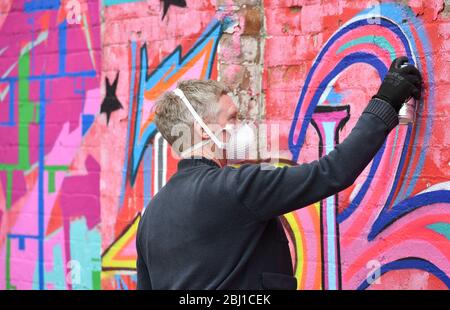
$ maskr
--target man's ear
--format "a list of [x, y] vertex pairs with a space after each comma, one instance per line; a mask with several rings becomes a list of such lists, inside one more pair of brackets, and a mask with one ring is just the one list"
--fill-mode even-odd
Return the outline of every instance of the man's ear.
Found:
[[193, 128], [194, 126], [194, 131], [196, 134], [196, 135], [201, 137], [202, 139], [203, 140], [208, 139], [210, 138], [206, 132], [203, 129], [197, 122], [195, 122]]

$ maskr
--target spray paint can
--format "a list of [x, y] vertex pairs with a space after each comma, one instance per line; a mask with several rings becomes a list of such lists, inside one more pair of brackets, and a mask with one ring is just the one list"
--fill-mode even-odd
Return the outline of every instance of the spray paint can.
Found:
[[400, 124], [412, 124], [415, 122], [416, 110], [416, 100], [413, 98], [411, 98], [405, 102], [402, 106], [400, 110], [398, 115]]
[[[415, 122], [417, 103], [416, 105], [416, 100], [412, 97], [411, 97], [403, 104], [400, 110], [398, 115], [400, 124], [412, 124]], [[401, 66], [402, 68], [408, 66], [408, 63], [406, 63]]]

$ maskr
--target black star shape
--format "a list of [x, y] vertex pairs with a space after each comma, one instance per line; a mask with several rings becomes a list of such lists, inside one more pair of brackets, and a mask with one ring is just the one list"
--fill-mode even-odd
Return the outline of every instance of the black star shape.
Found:
[[104, 99], [101, 105], [101, 113], [106, 113], [107, 120], [107, 124], [109, 124], [110, 117], [111, 113], [115, 111], [123, 108], [122, 104], [121, 104], [116, 95], [117, 86], [118, 84], [119, 73], [118, 71], [115, 79], [112, 85], [111, 84], [107, 76], [106, 79], [106, 94]]
[[164, 2], [163, 15], [162, 19], [164, 19], [169, 8], [172, 5], [185, 8], [187, 5], [185, 0], [161, 0], [159, 1]]

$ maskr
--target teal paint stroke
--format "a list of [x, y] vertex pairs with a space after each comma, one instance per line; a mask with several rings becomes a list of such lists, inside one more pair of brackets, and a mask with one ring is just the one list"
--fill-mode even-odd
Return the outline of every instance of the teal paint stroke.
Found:
[[374, 44], [388, 51], [392, 60], [396, 59], [396, 54], [395, 50], [388, 40], [387, 42], [386, 38], [379, 36], [369, 35], [371, 36], [365, 36], [351, 41], [341, 46], [337, 52], [337, 55], [350, 48], [360, 44]]
[[104, 0], [103, 3], [104, 6], [111, 6], [120, 4], [129, 3], [141, 2], [145, 2], [147, 0]]
[[450, 224], [448, 223], [443, 222], [439, 222], [437, 223], [431, 224], [427, 226], [430, 229], [442, 235], [448, 239], [450, 242]]
[[62, 290], [66, 289], [65, 274], [65, 268], [62, 255], [62, 250], [60, 245], [55, 245], [53, 248], [53, 271], [45, 271], [45, 277], [44, 277], [47, 288], [51, 287], [56, 290]]
[[[95, 228], [89, 231], [88, 229], [85, 217], [75, 220], [70, 223], [70, 255], [72, 263], [69, 277], [72, 279], [72, 290], [90, 290], [94, 289], [95, 284], [99, 280], [93, 278], [95, 274], [99, 274], [101, 270], [101, 236], [99, 231]], [[74, 281], [77, 277], [79, 271], [79, 281]]]

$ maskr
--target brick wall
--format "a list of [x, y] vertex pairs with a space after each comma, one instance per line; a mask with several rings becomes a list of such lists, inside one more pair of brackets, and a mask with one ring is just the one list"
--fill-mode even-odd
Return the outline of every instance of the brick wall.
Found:
[[4, 0], [0, 5], [0, 289], [133, 289], [136, 285], [134, 241], [137, 225], [145, 206], [176, 170], [176, 160], [153, 124], [152, 106], [157, 97], [185, 78], [218, 79], [231, 86], [242, 116], [280, 127], [280, 156], [284, 164], [295, 165], [318, 159], [346, 137], [374, 92], [392, 59], [405, 53], [423, 71], [426, 88], [415, 126], [399, 126], [391, 133], [379, 154], [352, 186], [335, 196], [282, 217], [290, 243], [299, 289], [448, 289], [450, 285], [449, 136], [446, 126], [449, 116], [450, 6], [443, 1], [292, 0], [288, 1], [238, 0], [167, 1], [133, 0]]

